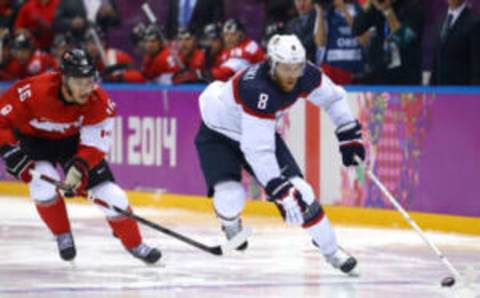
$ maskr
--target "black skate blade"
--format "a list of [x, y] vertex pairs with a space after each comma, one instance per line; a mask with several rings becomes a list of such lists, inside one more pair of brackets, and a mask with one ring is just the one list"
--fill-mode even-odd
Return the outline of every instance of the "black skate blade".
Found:
[[76, 256], [76, 251], [75, 247], [71, 247], [64, 249], [59, 252], [61, 259], [65, 261], [69, 262], [74, 260]]
[[357, 269], [357, 261], [355, 258], [351, 257], [340, 267], [340, 270], [350, 276], [355, 277], [359, 277], [360, 274], [359, 273], [356, 269]]

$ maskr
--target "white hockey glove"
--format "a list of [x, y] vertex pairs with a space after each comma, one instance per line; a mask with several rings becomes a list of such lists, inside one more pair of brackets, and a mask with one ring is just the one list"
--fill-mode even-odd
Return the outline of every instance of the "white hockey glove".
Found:
[[273, 179], [268, 182], [265, 188], [270, 200], [275, 202], [276, 204], [280, 206], [283, 213], [284, 219], [287, 224], [294, 225], [302, 225], [304, 222], [303, 212], [304, 208], [304, 204], [302, 200], [300, 192], [295, 188], [291, 182], [284, 177], [279, 177]]

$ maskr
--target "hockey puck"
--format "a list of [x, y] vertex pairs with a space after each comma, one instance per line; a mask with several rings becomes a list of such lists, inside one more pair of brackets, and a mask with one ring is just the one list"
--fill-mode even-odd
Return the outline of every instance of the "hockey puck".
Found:
[[441, 283], [442, 287], [452, 287], [455, 283], [455, 279], [452, 277], [448, 276], [443, 279]]

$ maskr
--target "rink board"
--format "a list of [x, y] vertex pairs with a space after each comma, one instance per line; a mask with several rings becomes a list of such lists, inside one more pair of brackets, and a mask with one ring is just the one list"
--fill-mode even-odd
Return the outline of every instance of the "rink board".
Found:
[[[474, 220], [480, 216], [476, 185], [477, 170], [480, 166], [480, 141], [474, 128], [480, 126], [476, 112], [480, 107], [478, 99], [479, 89], [385, 88], [350, 89], [348, 97], [352, 108], [362, 123], [369, 156], [368, 160], [377, 175], [408, 210], [412, 211], [460, 216]], [[198, 98], [203, 86], [170, 87], [121, 85], [123, 86], [106, 86], [112, 98], [117, 102], [118, 112], [115, 122], [114, 141], [109, 159], [119, 184], [128, 190], [180, 194], [175, 200], [181, 205], [191, 205], [194, 200], [186, 202], [183, 196], [195, 197], [204, 195], [206, 190], [193, 143], [194, 137], [199, 124]], [[371, 182], [358, 171], [342, 167], [332, 125], [326, 114], [311, 106], [307, 107], [304, 101], [299, 101], [288, 116], [282, 118], [280, 130], [285, 137], [301, 168], [305, 171], [307, 180], [313, 185], [323, 204], [372, 209], [392, 209], [389, 204]], [[248, 183], [251, 197], [262, 200], [263, 196], [253, 183]], [[346, 209], [344, 217], [353, 214], [352, 219], [361, 222], [354, 209]], [[469, 230], [473, 233], [480, 233], [479, 228], [465, 227], [453, 231]], [[1, 177], [8, 179], [3, 171]]]

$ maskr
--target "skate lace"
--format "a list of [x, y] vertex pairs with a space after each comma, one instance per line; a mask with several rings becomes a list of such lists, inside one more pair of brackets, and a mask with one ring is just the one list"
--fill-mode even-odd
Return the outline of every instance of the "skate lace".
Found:
[[148, 256], [152, 249], [151, 247], [147, 246], [147, 245], [143, 243], [132, 249], [132, 253], [136, 255], [136, 256], [143, 257], [141, 258]]
[[60, 250], [63, 250], [74, 246], [73, 242], [73, 238], [71, 234], [69, 233], [65, 233], [67, 234], [62, 234], [57, 237], [58, 246]]

